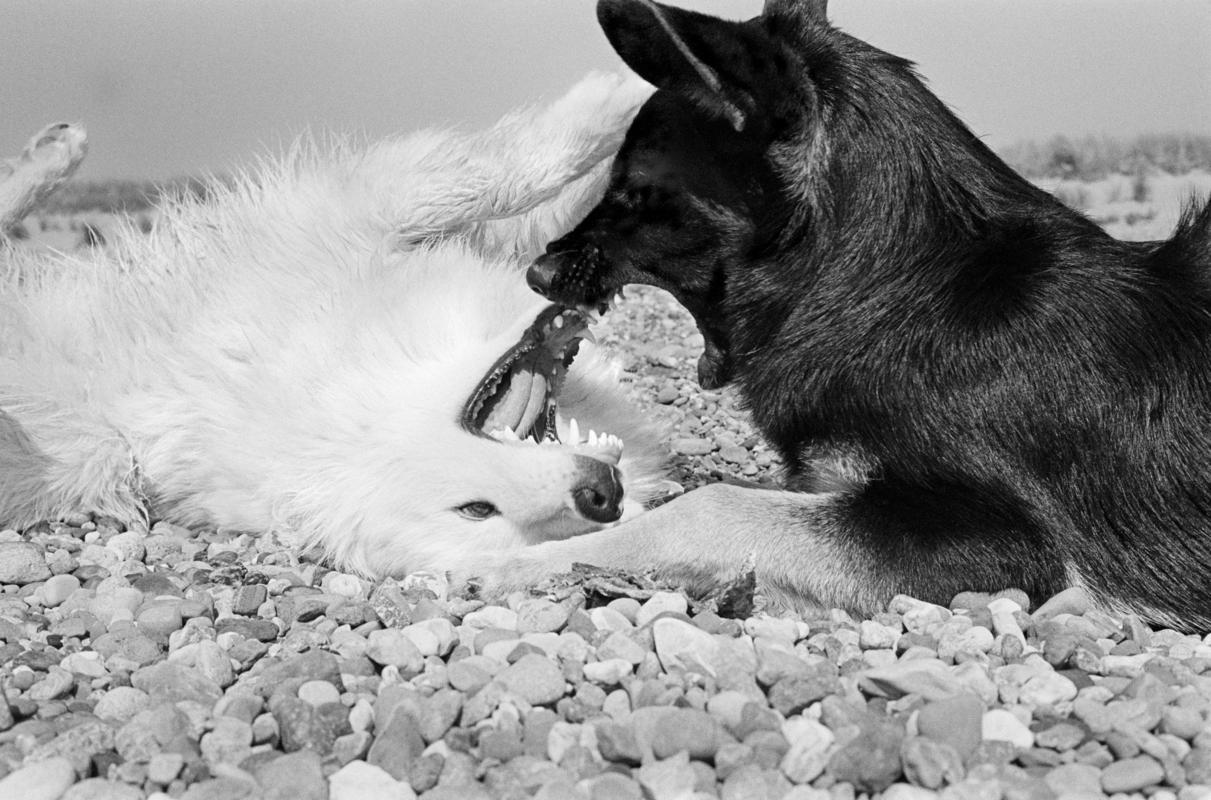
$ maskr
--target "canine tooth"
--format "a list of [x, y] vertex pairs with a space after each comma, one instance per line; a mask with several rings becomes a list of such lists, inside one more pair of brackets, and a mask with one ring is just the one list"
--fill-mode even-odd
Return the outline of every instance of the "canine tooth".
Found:
[[594, 447], [598, 446], [598, 436], [594, 429], [590, 429], [587, 439], [587, 443], [591, 446]]
[[624, 300], [623, 295], [620, 291], [614, 295], [613, 301], [615, 305], [619, 304]]
[[491, 437], [503, 442], [515, 442], [519, 441], [519, 438], [514, 430], [508, 426], [502, 427], [504, 428], [494, 430], [489, 434]]
[[575, 418], [570, 418], [568, 421], [568, 444], [579, 444], [581, 440], [579, 427]]
[[561, 314], [552, 320], [552, 324], [554, 328], [558, 329], [562, 328], [564, 324], [564, 320]]

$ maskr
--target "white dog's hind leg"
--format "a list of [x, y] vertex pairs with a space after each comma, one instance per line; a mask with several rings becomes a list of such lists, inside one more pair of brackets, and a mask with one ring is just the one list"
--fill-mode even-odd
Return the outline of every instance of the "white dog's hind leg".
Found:
[[56, 123], [46, 127], [32, 138], [20, 156], [0, 162], [0, 236], [38, 206], [75, 171], [87, 152], [86, 133], [82, 127], [65, 123]]
[[360, 169], [374, 196], [390, 198], [389, 218], [395, 221], [401, 242], [419, 241], [427, 237], [467, 232], [468, 226], [484, 221], [520, 215], [555, 197], [567, 186], [616, 153], [635, 114], [654, 89], [635, 75], [594, 74], [582, 80], [561, 98], [543, 110], [511, 113], [487, 131], [449, 141], [430, 141], [418, 163], [412, 139], [385, 145], [367, 156]]

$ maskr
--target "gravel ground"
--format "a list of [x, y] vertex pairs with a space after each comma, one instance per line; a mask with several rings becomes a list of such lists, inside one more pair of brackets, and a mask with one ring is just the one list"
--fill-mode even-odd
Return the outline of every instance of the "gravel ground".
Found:
[[[81, 516], [0, 534], [0, 796], [3, 800], [164, 798], [331, 800], [520, 798], [601, 800], [694, 798], [828, 800], [857, 798], [979, 800], [1006, 798], [1211, 798], [1211, 641], [1084, 609], [1079, 597], [1059, 596], [1035, 611], [1021, 593], [958, 596], [948, 609], [899, 596], [884, 613], [860, 620], [836, 610], [802, 618], [775, 618], [756, 612], [742, 589], [727, 608], [702, 604], [637, 577], [589, 572], [552, 581], [497, 606], [450, 594], [439, 576], [421, 574], [375, 584], [301, 560], [268, 537], [186, 530], [161, 522], [144, 531], [113, 520]], [[726, 393], [700, 393], [692, 377], [699, 343], [685, 316], [661, 292], [634, 291], [601, 332], [603, 342], [621, 342], [636, 394], [670, 425], [676, 479], [688, 488], [722, 476], [772, 481], [777, 465]]]

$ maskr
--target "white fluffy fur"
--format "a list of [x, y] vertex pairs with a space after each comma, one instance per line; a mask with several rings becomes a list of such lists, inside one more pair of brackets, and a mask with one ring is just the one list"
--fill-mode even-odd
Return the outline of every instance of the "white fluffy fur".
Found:
[[[575, 447], [502, 444], [467, 433], [458, 425], [459, 412], [478, 380], [533, 320], [544, 303], [526, 288], [522, 274], [525, 262], [588, 210], [600, 194], [606, 169], [632, 116], [651, 89], [636, 79], [593, 75], [545, 110], [516, 113], [480, 135], [427, 132], [368, 146], [302, 144], [208, 199], [168, 204], [150, 236], [124, 229], [105, 251], [35, 256], [12, 252], [0, 290], [0, 528], [87, 508], [128, 521], [147, 512], [184, 523], [280, 532], [301, 548], [318, 547], [334, 564], [371, 576], [433, 567], [470, 550], [509, 548], [600, 528], [567, 510]], [[630, 499], [643, 500], [660, 478], [655, 438], [625, 401], [606, 361], [589, 352], [576, 362], [565, 392], [564, 413], [627, 442], [621, 467]], [[502, 514], [480, 522], [466, 520], [453, 509], [477, 499], [494, 503]]]

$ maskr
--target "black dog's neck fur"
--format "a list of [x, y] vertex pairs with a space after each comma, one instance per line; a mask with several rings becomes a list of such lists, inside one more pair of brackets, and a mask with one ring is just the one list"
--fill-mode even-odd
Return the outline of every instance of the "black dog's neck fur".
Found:
[[[826, 119], [812, 119], [804, 136], [821, 125], [831, 130], [826, 144], [789, 147], [801, 160], [777, 165], [803, 193], [783, 204], [804, 210], [803, 216], [777, 232], [776, 248], [758, 239], [754, 247], [769, 250], [741, 268], [767, 279], [736, 281], [726, 292], [726, 314], [734, 359], [739, 363], [775, 363], [752, 356], [774, 346], [792, 349], [807, 341], [818, 354], [794, 374], [738, 370], [747, 394], [764, 398], [756, 410], [762, 428], [788, 426], [808, 435], [788, 409], [802, 409], [802, 388], [846, 373], [845, 360], [865, 358], [848, 344], [880, 341], [902, 353], [902, 370], [940, 369], [982, 347], [1008, 327], [1043, 314], [1050, 322], [1070, 311], [1080, 316], [1083, 295], [1103, 280], [1139, 279], [1141, 258], [1156, 245], [1119, 242], [1085, 217], [1021, 177], [996, 156], [921, 83], [909, 63], [831, 29], [827, 67], [812, 73], [826, 98]], [[926, 296], [946, 323], [935, 341], [897, 338], [908, 316], [922, 308]], [[1099, 253], [1095, 269], [1082, 259], [1065, 259], [1067, 250]], [[1020, 316], [1004, 318], [1006, 292], [1018, 298]], [[863, 60], [861, 68], [845, 69], [849, 59]], [[872, 391], [891, 387], [868, 386], [853, 389]], [[782, 320], [782, 326], [768, 324], [771, 316]], [[783, 395], [787, 403], [768, 403]], [[885, 378], [905, 379], [903, 372]]]

